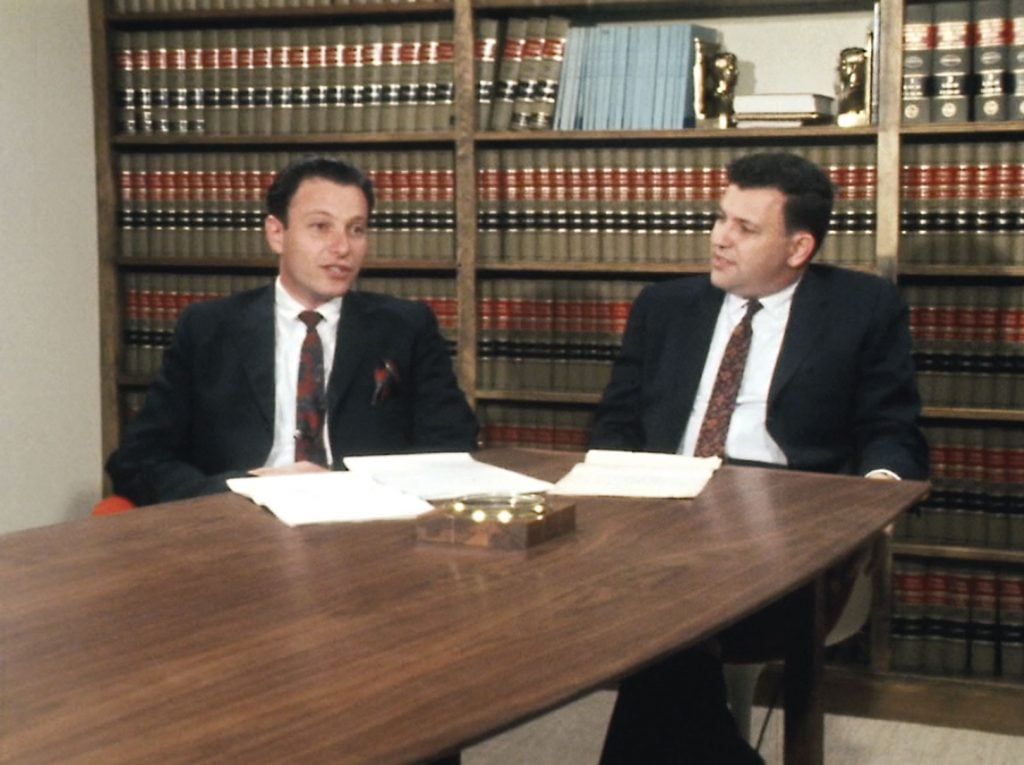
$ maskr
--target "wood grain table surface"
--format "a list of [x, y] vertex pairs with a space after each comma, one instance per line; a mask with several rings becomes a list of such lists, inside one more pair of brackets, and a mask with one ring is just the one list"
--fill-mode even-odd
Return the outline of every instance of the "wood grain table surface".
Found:
[[[925, 483], [876, 481], [754, 468], [724, 467], [696, 501], [579, 498], [575, 532], [524, 551], [464, 549], [416, 543], [414, 521], [288, 527], [238, 495], [225, 494], [0, 536], [0, 762], [22, 765], [41, 763], [406, 763], [458, 749], [590, 692], [659, 657], [697, 641], [780, 596], [814, 582], [829, 563], [850, 552], [928, 491]], [[546, 479], [560, 478], [581, 455], [509, 448], [481, 452], [479, 458]], [[821, 744], [813, 741], [791, 761], [813, 761]]]

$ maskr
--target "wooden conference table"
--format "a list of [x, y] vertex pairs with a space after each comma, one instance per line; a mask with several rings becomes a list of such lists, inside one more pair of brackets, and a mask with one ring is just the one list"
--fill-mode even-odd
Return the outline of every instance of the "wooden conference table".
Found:
[[[791, 590], [807, 592], [808, 619], [787, 660], [786, 762], [821, 762], [820, 625], [811, 606], [820, 601], [817, 575], [927, 493], [926, 483], [878, 481], [726, 466], [695, 501], [580, 499], [575, 532], [526, 551], [487, 551], [416, 544], [413, 521], [288, 527], [239, 496], [227, 494], [5, 535], [0, 545], [0, 763], [39, 763], [399, 763], [416, 761], [463, 747], [588, 693], [659, 657], [697, 641]], [[480, 458], [547, 479], [559, 478], [579, 455], [527, 450], [481, 452]]]

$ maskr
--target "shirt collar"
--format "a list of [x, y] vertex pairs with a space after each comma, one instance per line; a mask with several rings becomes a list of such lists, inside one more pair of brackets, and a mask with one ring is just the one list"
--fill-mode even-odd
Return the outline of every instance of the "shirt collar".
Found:
[[[800, 280], [799, 279], [776, 293], [758, 298], [762, 306], [762, 312], [773, 315], [783, 311], [788, 312], [794, 294]], [[727, 292], [724, 306], [730, 316], [735, 316], [738, 320], [744, 313], [749, 299]]]
[[[278, 315], [290, 319], [296, 318], [302, 311], [307, 310], [284, 288], [279, 275], [275, 281], [275, 308]], [[335, 324], [339, 321], [343, 297], [337, 297], [317, 307], [316, 311], [321, 315], [328, 326]]]

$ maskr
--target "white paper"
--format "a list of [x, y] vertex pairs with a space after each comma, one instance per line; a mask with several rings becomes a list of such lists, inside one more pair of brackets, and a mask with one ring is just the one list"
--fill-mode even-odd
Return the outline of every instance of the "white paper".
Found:
[[256, 477], [234, 478], [227, 481], [229, 488], [268, 509], [289, 526], [313, 523], [404, 519], [413, 518], [433, 508], [429, 503], [417, 497], [380, 484], [365, 475], [334, 471]]
[[551, 489], [550, 494], [582, 496], [613, 496], [647, 498], [692, 498], [697, 496], [721, 464], [721, 459], [716, 457], [698, 458], [671, 454], [606, 450], [589, 450], [582, 463], [578, 463]]
[[496, 493], [525, 493], [546, 492], [553, 484], [520, 473], [477, 461], [467, 452], [445, 452], [352, 457], [346, 457], [343, 462], [350, 471], [368, 475], [381, 484], [393, 487], [427, 500], [445, 499], [471, 494]]

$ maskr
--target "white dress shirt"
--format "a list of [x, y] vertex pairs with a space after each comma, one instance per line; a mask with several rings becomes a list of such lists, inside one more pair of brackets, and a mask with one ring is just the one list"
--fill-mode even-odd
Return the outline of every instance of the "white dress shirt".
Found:
[[[763, 307], [753, 316], [751, 344], [726, 440], [725, 453], [730, 458], [783, 465], [788, 464], [785, 455], [766, 429], [766, 416], [768, 392], [782, 344], [797, 282], [778, 292], [758, 299]], [[726, 346], [734, 329], [744, 316], [748, 299], [727, 293], [720, 310], [691, 413], [678, 450], [680, 454], [692, 456]]]
[[[272, 447], [265, 463], [266, 468], [294, 463], [295, 459], [296, 405], [298, 369], [302, 344], [307, 330], [306, 326], [298, 317], [305, 308], [286, 291], [278, 277], [275, 284], [275, 394], [274, 439]], [[325, 386], [330, 377], [335, 352], [342, 302], [340, 296], [315, 308], [324, 319], [316, 326], [323, 348]], [[329, 434], [325, 420], [324, 435], [328, 465], [332, 462]]]

